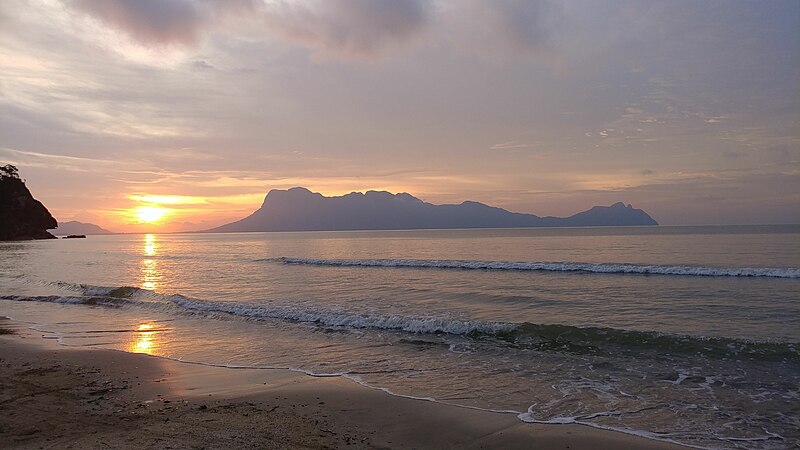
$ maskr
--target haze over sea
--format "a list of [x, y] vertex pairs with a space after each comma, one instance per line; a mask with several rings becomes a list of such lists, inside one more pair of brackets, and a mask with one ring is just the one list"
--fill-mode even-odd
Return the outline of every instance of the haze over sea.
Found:
[[469, 407], [503, 411], [530, 422], [578, 423], [708, 448], [785, 448], [800, 445], [800, 264], [800, 226], [721, 226], [546, 229], [507, 229], [93, 236], [86, 240], [0, 242], [0, 313], [25, 322], [65, 345], [110, 348], [214, 365], [294, 369], [320, 376], [344, 376], [391, 393]]

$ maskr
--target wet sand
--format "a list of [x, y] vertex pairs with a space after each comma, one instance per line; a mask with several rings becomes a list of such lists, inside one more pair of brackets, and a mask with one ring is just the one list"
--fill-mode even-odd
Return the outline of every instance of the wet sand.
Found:
[[664, 449], [684, 447], [615, 432], [574, 425], [545, 425], [521, 423], [513, 414], [494, 413], [399, 397], [361, 386], [344, 377], [317, 378], [285, 370], [232, 369], [177, 362], [152, 356], [99, 349], [78, 349], [61, 346], [16, 322], [3, 319], [0, 329], [14, 331], [10, 334], [0, 333], [0, 448], [341, 448], [370, 449], [374, 448], [575, 449]]

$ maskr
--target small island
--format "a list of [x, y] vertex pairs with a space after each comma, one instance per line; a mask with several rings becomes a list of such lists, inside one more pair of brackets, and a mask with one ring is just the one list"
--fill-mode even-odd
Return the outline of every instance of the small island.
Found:
[[58, 223], [43, 204], [34, 198], [19, 175], [17, 168], [10, 164], [0, 166], [0, 241], [28, 240], [39, 239], [55, 239], [57, 238], [46, 230], [57, 228]]
[[53, 234], [57, 236], [82, 235], [98, 235], [113, 234], [113, 232], [91, 223], [87, 223], [76, 221], [68, 221], [66, 222], [59, 222], [57, 228], [52, 231]]

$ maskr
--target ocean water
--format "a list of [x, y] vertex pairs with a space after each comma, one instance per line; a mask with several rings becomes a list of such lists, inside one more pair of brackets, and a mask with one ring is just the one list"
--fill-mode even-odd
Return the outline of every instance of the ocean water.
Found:
[[424, 231], [135, 235], [91, 236], [87, 239], [0, 243], [0, 313], [22, 321], [65, 345], [103, 347], [216, 365], [292, 369], [318, 376], [342, 376], [394, 394], [513, 414], [525, 422], [576, 423], [707, 448], [788, 448], [800, 443], [800, 226], [683, 227], [449, 230]]

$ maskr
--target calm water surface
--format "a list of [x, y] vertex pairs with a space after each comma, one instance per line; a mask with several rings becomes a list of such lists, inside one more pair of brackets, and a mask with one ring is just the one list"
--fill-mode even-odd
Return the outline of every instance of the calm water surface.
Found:
[[681, 227], [214, 234], [93, 236], [85, 240], [0, 243], [0, 313], [25, 321], [70, 345], [107, 347], [211, 364], [293, 368], [312, 374], [337, 374], [399, 394], [506, 412], [532, 422], [573, 422], [710, 448], [784, 448], [800, 444], [800, 226]]

